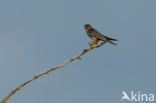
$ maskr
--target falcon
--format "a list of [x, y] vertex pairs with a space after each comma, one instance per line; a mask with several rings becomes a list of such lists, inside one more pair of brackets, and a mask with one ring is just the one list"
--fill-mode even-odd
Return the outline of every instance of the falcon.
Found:
[[118, 40], [105, 36], [95, 29], [89, 24], [85, 24], [84, 26], [84, 30], [85, 28], [87, 35], [93, 40], [87, 44], [91, 45], [90, 46], [97, 44], [98, 44], [99, 41], [102, 41], [110, 43], [114, 45], [118, 45], [112, 41], [116, 41]]

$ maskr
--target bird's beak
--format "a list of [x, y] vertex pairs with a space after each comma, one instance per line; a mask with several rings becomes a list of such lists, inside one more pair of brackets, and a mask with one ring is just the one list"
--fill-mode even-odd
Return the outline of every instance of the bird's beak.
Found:
[[85, 25], [84, 28], [85, 29], [88, 27]]

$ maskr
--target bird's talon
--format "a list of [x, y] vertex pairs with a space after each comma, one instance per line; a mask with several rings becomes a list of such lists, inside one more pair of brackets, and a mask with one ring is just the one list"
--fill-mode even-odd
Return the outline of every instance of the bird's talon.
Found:
[[88, 43], [90, 47], [94, 44], [91, 42]]

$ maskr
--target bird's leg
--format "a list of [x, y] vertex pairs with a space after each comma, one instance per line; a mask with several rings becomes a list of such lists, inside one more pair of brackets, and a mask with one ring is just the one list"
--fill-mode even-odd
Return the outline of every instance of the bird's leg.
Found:
[[90, 47], [91, 46], [94, 44], [91, 42], [88, 43]]
[[98, 40], [92, 40], [93, 44], [98, 44]]
[[98, 43], [98, 40], [93, 40], [87, 44], [91, 45], [89, 46], [91, 46]]

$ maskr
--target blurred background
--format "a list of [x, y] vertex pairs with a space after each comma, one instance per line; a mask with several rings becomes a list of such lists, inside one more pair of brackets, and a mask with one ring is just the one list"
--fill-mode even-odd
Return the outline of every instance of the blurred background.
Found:
[[88, 42], [92, 40], [87, 36], [83, 27], [84, 24], [90, 24], [106, 36], [118, 39], [117, 46], [112, 45], [107, 43], [107, 44], [84, 55], [81, 61], [77, 60], [69, 64], [62, 68], [43, 76], [27, 85], [19, 91], [6, 102], [9, 103], [41, 103], [45, 102], [66, 103], [93, 103], [97, 102], [102, 103], [119, 103], [123, 90], [129, 93], [132, 91], [144, 93], [151, 93], [156, 94], [156, 85], [155, 81], [156, 75], [156, 45], [156, 11], [155, 0], [1, 0], [0, 3], [0, 99], [7, 95], [11, 90], [38, 73], [42, 72], [69, 59], [88, 47]]

